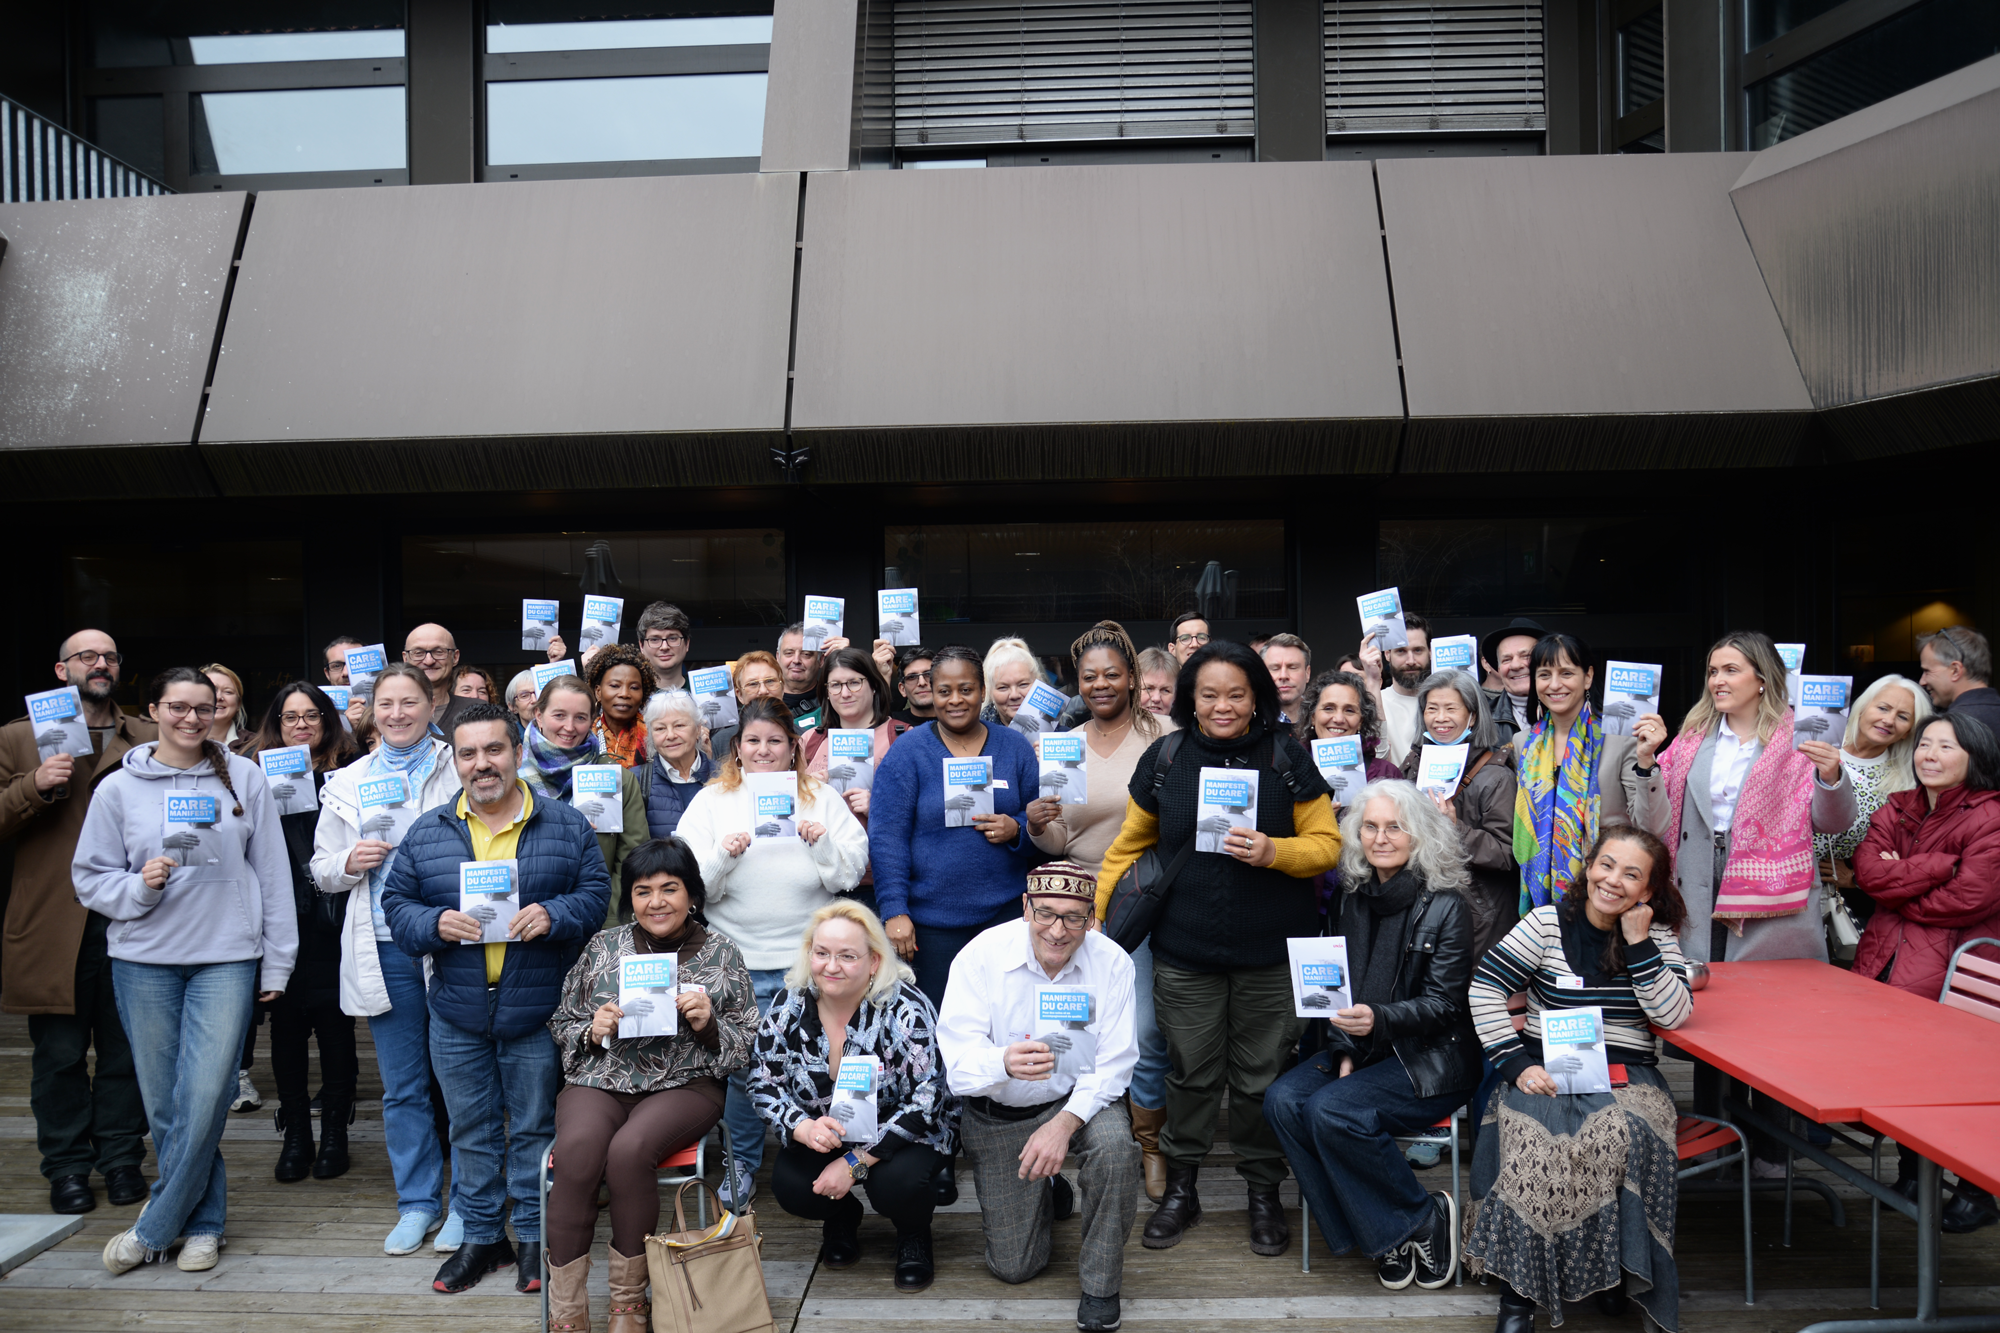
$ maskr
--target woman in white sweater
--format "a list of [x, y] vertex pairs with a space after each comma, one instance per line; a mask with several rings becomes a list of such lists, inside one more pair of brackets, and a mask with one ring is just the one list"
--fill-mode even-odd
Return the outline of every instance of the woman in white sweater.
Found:
[[[841, 795], [805, 771], [799, 738], [789, 709], [779, 700], [753, 699], [741, 709], [736, 748], [713, 781], [693, 797], [676, 831], [696, 855], [708, 895], [705, 909], [711, 928], [731, 938], [748, 966], [760, 1014], [767, 1012], [798, 950], [798, 939], [814, 912], [834, 896], [853, 889], [869, 866], [868, 836]], [[725, 1112], [734, 1155], [734, 1172], [723, 1188], [724, 1201], [739, 1208], [748, 1201], [763, 1153], [764, 1129], [741, 1071], [731, 1078]]]

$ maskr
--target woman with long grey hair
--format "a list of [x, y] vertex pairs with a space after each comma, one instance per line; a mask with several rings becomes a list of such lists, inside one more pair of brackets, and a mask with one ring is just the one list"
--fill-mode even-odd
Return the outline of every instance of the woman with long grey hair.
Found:
[[1359, 1250], [1377, 1262], [1379, 1280], [1392, 1291], [1416, 1284], [1431, 1290], [1450, 1282], [1457, 1260], [1460, 1228], [1451, 1194], [1424, 1191], [1396, 1142], [1396, 1135], [1427, 1129], [1465, 1104], [1481, 1080], [1481, 1062], [1466, 995], [1475, 960], [1466, 855], [1456, 828], [1439, 806], [1409, 782], [1387, 779], [1366, 786], [1342, 819], [1341, 895], [1334, 925], [1348, 946], [1344, 993], [1331, 997], [1329, 1046], [1273, 1083], [1264, 1097], [1264, 1115], [1282, 1145], [1327, 1245], [1336, 1256]]
[[1463, 772], [1452, 795], [1431, 797], [1458, 834], [1471, 878], [1468, 896], [1473, 912], [1475, 954], [1481, 957], [1510, 930], [1519, 918], [1519, 872], [1512, 848], [1517, 782], [1505, 741], [1492, 720], [1484, 694], [1473, 675], [1456, 669], [1432, 673], [1418, 686], [1417, 705], [1421, 728], [1402, 765], [1402, 777], [1416, 781], [1426, 752], [1432, 746], [1468, 745]]

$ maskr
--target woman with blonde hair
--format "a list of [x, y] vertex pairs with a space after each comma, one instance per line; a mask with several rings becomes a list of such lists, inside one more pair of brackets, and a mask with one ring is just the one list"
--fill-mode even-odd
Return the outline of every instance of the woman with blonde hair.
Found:
[[210, 680], [216, 691], [216, 714], [208, 737], [235, 752], [250, 738], [251, 727], [243, 683], [238, 673], [219, 663], [210, 663], [198, 669]]
[[[804, 771], [803, 752], [792, 714], [781, 698], [757, 697], [742, 705], [736, 747], [712, 781], [690, 800], [675, 832], [694, 850], [708, 894], [706, 912], [712, 926], [737, 944], [749, 970], [760, 1012], [768, 1011], [797, 952], [799, 932], [830, 897], [852, 890], [869, 864], [869, 838], [839, 793]], [[724, 1200], [738, 1209], [750, 1199], [763, 1154], [763, 1132], [743, 1073], [730, 1080], [726, 1112], [733, 1147], [734, 1173], [723, 1185]], [[791, 775], [796, 793], [789, 816], [760, 808], [759, 795], [783, 794], [786, 783], [760, 780], [763, 775]]]
[[982, 714], [982, 720], [1010, 726], [1021, 705], [1037, 681], [1046, 681], [1045, 674], [1024, 640], [1013, 637], [1003, 637], [992, 641], [983, 661], [987, 698], [987, 712]]
[[1852, 704], [1841, 750], [1841, 762], [1854, 789], [1857, 811], [1855, 821], [1844, 833], [1815, 835], [1814, 843], [1823, 879], [1841, 890], [1856, 889], [1843, 895], [1862, 922], [1873, 913], [1874, 900], [1856, 886], [1853, 859], [1869, 830], [1871, 818], [1896, 792], [1910, 790], [1918, 785], [1914, 767], [1915, 740], [1933, 712], [1927, 696], [1917, 682], [1891, 673], [1871, 683]]
[[[792, 1214], [823, 1222], [820, 1261], [830, 1268], [849, 1268], [860, 1259], [861, 1204], [851, 1193], [861, 1183], [877, 1213], [892, 1219], [898, 1237], [894, 1285], [905, 1293], [928, 1289], [934, 1276], [930, 1221], [938, 1202], [935, 1178], [955, 1150], [957, 1102], [948, 1089], [936, 1035], [936, 1011], [897, 956], [877, 916], [852, 900], [835, 900], [814, 911], [799, 939], [796, 956], [758, 1031], [749, 1079], [758, 1111], [784, 1140], [771, 1180], [779, 1204]], [[835, 1094], [843, 1064], [865, 1057], [873, 1066], [873, 1095]]]

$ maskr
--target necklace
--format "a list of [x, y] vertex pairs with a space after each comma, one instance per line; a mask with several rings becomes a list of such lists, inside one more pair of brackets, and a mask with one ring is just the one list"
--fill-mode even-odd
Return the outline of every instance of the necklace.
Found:
[[1135, 721], [1128, 710], [1124, 724], [1116, 730], [1117, 739], [1107, 732], [1096, 717], [1091, 719], [1092, 734], [1101, 742], [1114, 747], [1122, 740], [1123, 735], [1129, 731]]
[[976, 740], [969, 738], [962, 740], [940, 726], [936, 728], [937, 734], [949, 752], [956, 757], [967, 758], [979, 755], [986, 738], [984, 724], [980, 724], [980, 730]]

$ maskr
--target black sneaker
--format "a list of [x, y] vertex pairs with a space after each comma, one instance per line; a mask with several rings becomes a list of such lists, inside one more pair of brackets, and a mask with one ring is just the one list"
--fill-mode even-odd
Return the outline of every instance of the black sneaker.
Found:
[[1086, 1293], [1082, 1296], [1079, 1304], [1076, 1323], [1079, 1330], [1084, 1330], [1088, 1333], [1108, 1333], [1121, 1327], [1120, 1297], [1117, 1293], [1104, 1297], [1092, 1296]]
[[1423, 1289], [1437, 1289], [1449, 1283], [1457, 1266], [1459, 1243], [1455, 1202], [1450, 1194], [1436, 1190], [1430, 1194], [1433, 1215], [1405, 1244], [1415, 1263], [1415, 1283]]
[[1378, 1267], [1378, 1277], [1384, 1287], [1390, 1290], [1402, 1290], [1411, 1284], [1415, 1275], [1415, 1261], [1411, 1254], [1409, 1245], [1406, 1243], [1397, 1247], [1381, 1258]]

